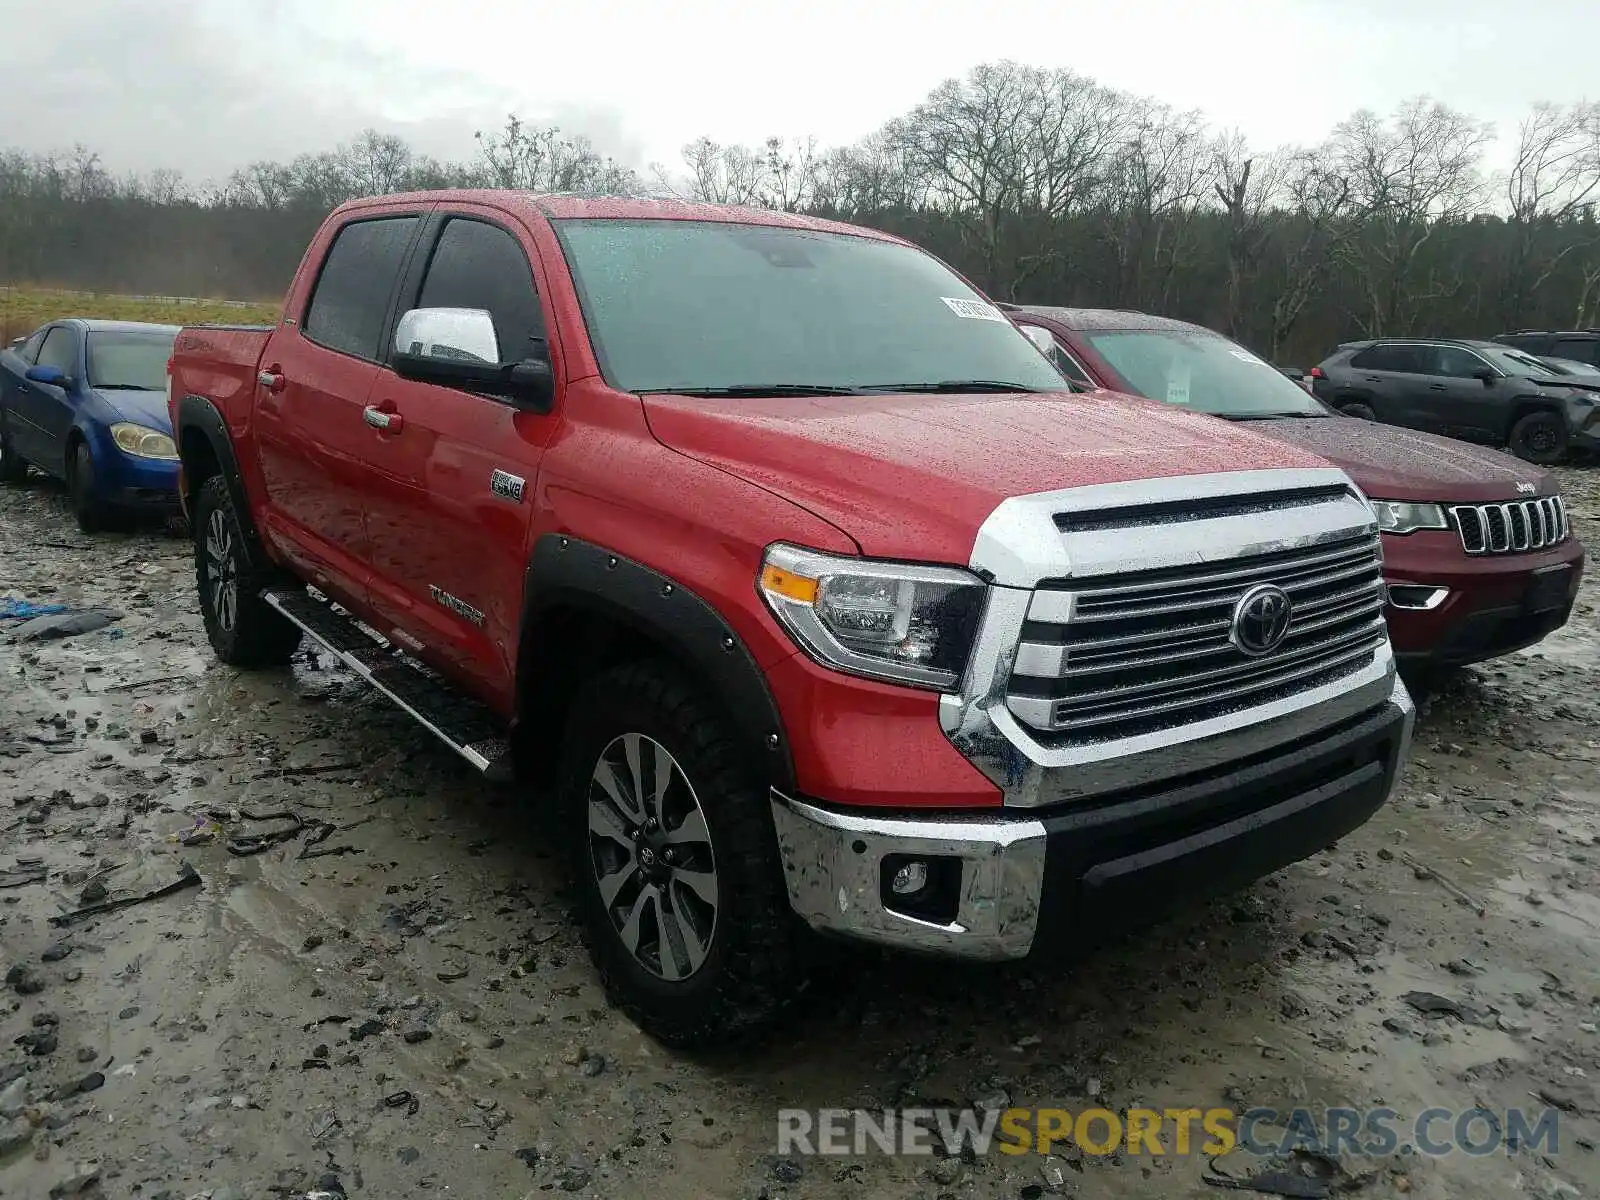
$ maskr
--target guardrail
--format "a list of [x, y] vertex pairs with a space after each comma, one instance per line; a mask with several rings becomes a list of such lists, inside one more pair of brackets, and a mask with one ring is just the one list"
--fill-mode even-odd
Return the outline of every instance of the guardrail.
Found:
[[262, 302], [214, 299], [213, 298], [129, 293], [103, 290], [99, 291], [49, 288], [0, 284], [0, 299], [8, 293], [26, 292], [31, 295], [40, 294], [55, 296], [88, 297], [114, 296], [120, 299], [179, 305], [199, 305], [235, 308], [259, 308]]

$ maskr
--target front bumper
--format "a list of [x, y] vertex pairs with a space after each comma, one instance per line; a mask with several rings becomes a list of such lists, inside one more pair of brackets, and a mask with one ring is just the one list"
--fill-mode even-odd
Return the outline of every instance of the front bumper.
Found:
[[[773, 813], [791, 905], [812, 928], [865, 941], [965, 958], [999, 960], [1085, 944], [1206, 896], [1228, 891], [1321, 850], [1364, 822], [1390, 796], [1409, 748], [1415, 709], [1403, 685], [1395, 680], [1388, 701], [1328, 730], [1222, 766], [1076, 803], [995, 815], [861, 816], [773, 793]], [[893, 892], [894, 871], [909, 860], [931, 864], [926, 876], [941, 895], [903, 898]]]
[[[1385, 575], [1392, 594], [1407, 587], [1441, 589], [1446, 593], [1436, 606], [1427, 609], [1385, 608], [1389, 631], [1396, 658], [1411, 666], [1457, 666], [1498, 657], [1535, 644], [1568, 621], [1586, 563], [1583, 545], [1575, 535], [1545, 550], [1467, 557], [1454, 530], [1384, 536]], [[1565, 594], [1555, 594], [1544, 581], [1552, 572], [1565, 578]]]
[[93, 447], [97, 472], [97, 486], [101, 499], [118, 507], [176, 513], [180, 507], [178, 492], [180, 463], [176, 460], [147, 459], [125, 453], [108, 434], [97, 439]]

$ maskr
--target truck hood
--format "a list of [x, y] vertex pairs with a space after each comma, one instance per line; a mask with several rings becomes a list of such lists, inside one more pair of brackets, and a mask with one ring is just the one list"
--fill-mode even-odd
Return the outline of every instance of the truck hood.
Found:
[[[1412, 501], [1465, 502], [1502, 501], [1557, 493], [1558, 483], [1548, 471], [1498, 451], [1440, 436], [1348, 417], [1311, 418], [1252, 421], [1251, 427], [1266, 435], [1314, 453], [1346, 471], [1368, 495], [1375, 498]], [[1532, 485], [1537, 492], [1518, 491], [1518, 484]]]
[[931, 396], [905, 395], [732, 399], [648, 395], [643, 398], [651, 431], [666, 446], [739, 476], [811, 511], [850, 535], [869, 556], [966, 564], [970, 559], [978, 527], [1001, 502], [1011, 497], [1087, 485], [1242, 470], [1328, 466], [1312, 454], [1247, 429], [1152, 401], [1102, 391], [1090, 393]]
[[170, 436], [172, 429], [166, 390], [96, 389], [96, 395], [122, 419], [155, 429]]

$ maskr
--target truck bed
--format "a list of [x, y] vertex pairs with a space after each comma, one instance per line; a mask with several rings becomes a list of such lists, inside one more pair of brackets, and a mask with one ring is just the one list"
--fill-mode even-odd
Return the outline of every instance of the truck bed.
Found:
[[245, 403], [252, 394], [262, 353], [274, 327], [263, 325], [208, 324], [183, 327], [176, 338], [171, 359], [171, 400], [175, 404], [186, 395], [194, 394], [208, 397], [225, 413], [232, 412], [235, 403]]

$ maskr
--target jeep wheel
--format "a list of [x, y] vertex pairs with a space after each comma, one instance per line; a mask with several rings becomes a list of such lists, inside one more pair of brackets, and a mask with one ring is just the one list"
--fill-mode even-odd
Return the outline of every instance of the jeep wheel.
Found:
[[766, 792], [723, 721], [693, 686], [667, 666], [645, 663], [615, 669], [586, 684], [572, 708], [561, 768], [561, 816], [572, 855], [590, 952], [612, 1001], [649, 1033], [670, 1046], [722, 1044], [761, 1032], [802, 987], [807, 936], [788, 904]]
[[1525, 415], [1514, 424], [1509, 435], [1509, 447], [1517, 457], [1539, 465], [1553, 465], [1559, 463], [1565, 455], [1569, 439], [1569, 432], [1564, 416], [1546, 409]]
[[1371, 406], [1363, 402], [1351, 402], [1339, 404], [1339, 411], [1349, 417], [1371, 421], [1376, 421], [1376, 415]]
[[28, 463], [15, 452], [8, 434], [0, 427], [0, 483], [15, 484], [24, 482], [28, 473]]
[[241, 668], [285, 665], [301, 641], [300, 629], [261, 599], [260, 592], [271, 580], [271, 569], [248, 540], [224, 478], [212, 475], [195, 494], [193, 523], [197, 585], [203, 621], [212, 647], [221, 661]]

